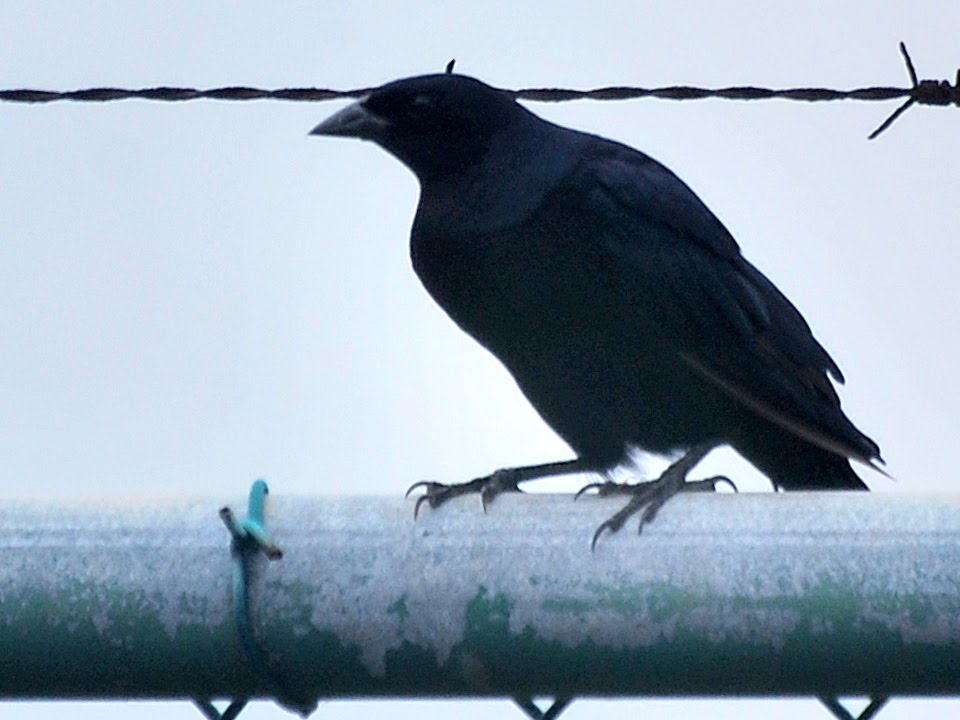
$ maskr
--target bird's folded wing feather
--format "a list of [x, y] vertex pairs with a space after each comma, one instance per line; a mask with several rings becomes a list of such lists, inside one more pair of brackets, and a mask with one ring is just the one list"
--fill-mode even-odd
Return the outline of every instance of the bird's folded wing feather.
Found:
[[843, 414], [830, 376], [842, 384], [841, 370], [814, 337], [800, 313], [770, 281], [744, 259], [734, 238], [695, 194], [668, 169], [643, 154], [615, 143], [604, 143], [588, 152], [569, 180], [588, 199], [587, 214], [577, 222], [590, 224], [593, 238], [612, 259], [625, 292], [638, 294], [644, 322], [654, 326], [682, 361], [733, 398], [783, 428], [827, 450], [867, 462], [878, 457], [878, 447], [855, 428]]

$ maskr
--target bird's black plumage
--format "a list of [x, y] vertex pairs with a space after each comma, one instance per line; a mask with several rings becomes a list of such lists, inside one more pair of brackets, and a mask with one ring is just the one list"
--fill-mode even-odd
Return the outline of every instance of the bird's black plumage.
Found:
[[386, 85], [317, 126], [314, 134], [354, 136], [374, 141], [407, 164], [422, 186], [410, 244], [414, 269], [432, 296], [459, 326], [497, 356], [544, 419], [577, 453], [576, 469], [606, 470], [627, 460], [632, 448], [666, 454], [729, 443], [782, 489], [865, 488], [848, 460], [879, 461], [879, 447], [844, 416], [832, 380], [844, 381], [838, 367], [814, 337], [798, 310], [742, 254], [731, 234], [690, 189], [663, 165], [626, 145], [551, 124], [518, 105], [511, 95], [464, 76], [447, 73], [400, 80]]

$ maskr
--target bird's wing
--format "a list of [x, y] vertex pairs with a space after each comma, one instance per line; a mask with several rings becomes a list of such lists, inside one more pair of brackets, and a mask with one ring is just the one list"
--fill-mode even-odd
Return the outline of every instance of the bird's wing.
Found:
[[869, 462], [880, 455], [876, 444], [856, 429], [840, 410], [840, 400], [829, 378], [844, 382], [838, 366], [813, 336], [801, 314], [771, 282], [743, 258], [733, 237], [689, 187], [662, 165], [643, 154], [615, 143], [599, 142], [589, 148], [568, 183], [588, 203], [579, 233], [588, 233], [621, 272], [619, 278], [627, 292], [636, 294], [642, 320], [654, 328], [691, 368], [733, 398], [773, 423], [831, 452]]

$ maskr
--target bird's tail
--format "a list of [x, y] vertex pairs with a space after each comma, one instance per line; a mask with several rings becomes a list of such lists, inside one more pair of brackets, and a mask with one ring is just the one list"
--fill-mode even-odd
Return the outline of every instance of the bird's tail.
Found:
[[791, 491], [802, 490], [869, 490], [867, 486], [853, 469], [849, 459], [810, 443], [778, 428], [772, 427], [759, 438], [755, 435], [746, 442], [735, 442], [735, 449], [769, 478], [777, 488]]

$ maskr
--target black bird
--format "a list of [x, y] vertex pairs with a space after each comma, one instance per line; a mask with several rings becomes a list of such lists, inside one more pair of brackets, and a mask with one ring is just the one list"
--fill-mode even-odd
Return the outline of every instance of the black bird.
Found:
[[[730, 233], [688, 186], [659, 162], [623, 144], [551, 124], [519, 105], [512, 94], [460, 74], [438, 74], [399, 80], [384, 85], [316, 126], [310, 134], [354, 137], [375, 142], [409, 167], [420, 181], [421, 191], [409, 248], [414, 269], [431, 295], [453, 320], [504, 363], [538, 413], [576, 452], [576, 460], [503, 470], [461, 485], [422, 484], [431, 507], [464, 492], [479, 491], [484, 501], [529, 479], [585, 471], [604, 473], [629, 461], [632, 450], [681, 456], [657, 481], [624, 486], [633, 496], [629, 504], [597, 530], [617, 530], [630, 515], [643, 509], [641, 528], [676, 491], [714, 488], [721, 477], [690, 484], [685, 475], [713, 448], [728, 443], [766, 475], [778, 489], [867, 489], [848, 461], [880, 462], [879, 447], [845, 417], [831, 379], [842, 384], [843, 375], [790, 301], [744, 257]], [[613, 483], [599, 483], [602, 492], [614, 489]]]

